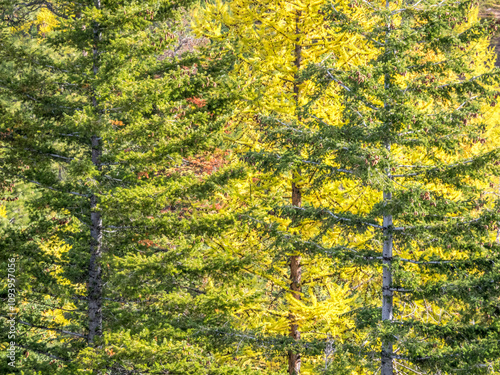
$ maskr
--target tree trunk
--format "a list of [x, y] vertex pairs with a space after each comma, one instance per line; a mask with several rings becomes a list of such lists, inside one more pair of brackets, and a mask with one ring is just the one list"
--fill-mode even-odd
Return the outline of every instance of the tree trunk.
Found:
[[[93, 344], [95, 336], [102, 336], [102, 270], [100, 261], [102, 256], [102, 220], [100, 211], [97, 210], [98, 198], [94, 193], [90, 198], [91, 231], [90, 254], [88, 290], [88, 308], [89, 326], [88, 343]], [[100, 171], [100, 158], [101, 154], [100, 139], [96, 136], [92, 136], [92, 162]]]
[[[101, 265], [102, 249], [102, 241], [103, 233], [101, 213], [97, 207], [99, 199], [95, 191], [90, 197], [90, 215], [91, 227], [90, 254], [88, 288], [88, 310], [89, 328], [88, 341], [89, 345], [93, 345], [95, 338], [102, 335], [102, 269]], [[102, 151], [101, 138], [94, 134], [91, 138], [91, 154], [92, 162], [97, 170], [101, 171], [101, 160]], [[93, 26], [93, 72], [96, 76], [100, 67], [98, 63], [99, 57], [98, 44], [101, 39], [100, 25], [96, 22]], [[97, 113], [98, 102], [94, 91], [92, 97], [93, 106]], [[95, 0], [94, 4], [95, 8], [100, 9], [101, 5], [100, 0]]]
[[[391, 321], [393, 317], [393, 301], [392, 280], [392, 273], [391, 266], [393, 254], [393, 236], [390, 228], [393, 224], [393, 220], [392, 215], [384, 215], [383, 220], [384, 235], [383, 252], [383, 286], [382, 291], [383, 295], [382, 308], [382, 321]], [[381, 375], [393, 375], [393, 361], [392, 357], [393, 351], [393, 347], [392, 340], [386, 340], [382, 342], [381, 361]], [[384, 201], [392, 200], [392, 194], [389, 192], [384, 192]]]
[[[393, 219], [392, 215], [385, 211], [383, 217], [383, 233], [384, 239], [382, 255], [383, 259], [383, 274], [382, 297], [382, 321], [392, 321], [393, 317], [393, 301], [392, 278], [393, 242], [392, 225], [393, 227]], [[394, 375], [393, 360], [393, 341], [390, 339], [382, 341], [381, 356], [381, 375]], [[390, 75], [386, 73], [384, 79], [384, 89], [389, 91], [391, 84]], [[385, 190], [383, 194], [384, 205], [392, 199], [392, 192]], [[386, 37], [386, 47], [388, 44], [388, 40], [392, 19], [387, 23], [387, 28], [385, 33]], [[390, 141], [385, 141], [385, 147], [387, 151], [391, 152], [391, 145]], [[390, 0], [386, 0], [385, 8], [389, 10], [390, 4]], [[391, 169], [389, 168], [385, 170], [390, 180]], [[394, 53], [385, 47], [384, 53]], [[384, 108], [388, 109], [389, 105], [384, 102]]]
[[[298, 112], [300, 88], [298, 82], [298, 72], [301, 66], [302, 54], [302, 48], [299, 37], [300, 33], [299, 23], [300, 21], [301, 12], [299, 10], [296, 15], [296, 33], [297, 37], [294, 50], [294, 64], [297, 70], [294, 76], [293, 90], [296, 104], [296, 112], [297, 118], [300, 122], [300, 118]], [[290, 256], [290, 276], [291, 282], [290, 286], [293, 298], [300, 300], [302, 267], [301, 266], [301, 256]], [[290, 351], [288, 353], [288, 371], [289, 375], [299, 375], [301, 366], [301, 354]], [[300, 333], [298, 325], [295, 320], [295, 316], [290, 313], [289, 315], [290, 327], [290, 335], [293, 339], [298, 340], [300, 339]], [[302, 203], [302, 199], [301, 192], [294, 182], [292, 182], [292, 204], [295, 206], [300, 207]]]
[[[497, 227], [496, 242], [499, 243], [500, 243], [500, 222], [497, 222]], [[499, 178], [498, 192], [500, 195], [500, 180]], [[499, 58], [496, 60], [500, 60], [500, 56]]]
[[[293, 298], [300, 300], [302, 267], [301, 266], [301, 256], [290, 256], [290, 276], [291, 282], [290, 286]], [[288, 355], [288, 371], [290, 375], [299, 375], [301, 366], [301, 357], [300, 353], [295, 353], [289, 350]], [[300, 339], [300, 333], [298, 325], [295, 321], [295, 317], [293, 314], [289, 314], [290, 328], [290, 335], [293, 339], [298, 340]], [[292, 205], [300, 207], [302, 202], [301, 191], [293, 182], [292, 185]]]

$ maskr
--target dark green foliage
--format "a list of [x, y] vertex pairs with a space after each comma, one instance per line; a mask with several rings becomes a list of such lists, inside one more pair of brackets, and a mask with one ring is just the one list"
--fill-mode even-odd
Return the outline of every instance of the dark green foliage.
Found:
[[[182, 39], [183, 10], [190, 2], [150, 1], [94, 1], [73, 2], [59, 1], [34, 3], [31, 8], [22, 3], [1, 3], [3, 16], [0, 59], [0, 132], [2, 136], [1, 172], [6, 181], [25, 183], [37, 192], [28, 202], [30, 220], [6, 228], [2, 240], [2, 259], [15, 256], [18, 267], [18, 336], [17, 371], [74, 374], [77, 368], [115, 373], [238, 374], [240, 370], [217, 363], [202, 342], [191, 344], [189, 332], [204, 324], [221, 324], [222, 316], [214, 313], [232, 302], [221, 299], [219, 287], [209, 289], [202, 280], [227, 266], [223, 260], [215, 258], [205, 261], [203, 236], [222, 232], [232, 217], [218, 217], [204, 207], [205, 200], [242, 171], [224, 167], [225, 155], [217, 149], [218, 133], [231, 102], [231, 88], [224, 76], [233, 59], [216, 44], [207, 45], [191, 37]], [[94, 258], [102, 270], [102, 292], [97, 297], [102, 304], [103, 336], [89, 337], [89, 305], [90, 287], [89, 261]], [[10, 29], [30, 22], [39, 7], [46, 7], [58, 16], [58, 25], [43, 36]], [[90, 228], [102, 235], [102, 256], [94, 252]], [[219, 170], [196, 162], [210, 156], [218, 160], [222, 166]], [[45, 240], [53, 248], [69, 245], [60, 255], [53, 255], [42, 249]], [[104, 226], [96, 228], [92, 212], [99, 212]], [[45, 316], [53, 308], [66, 323]], [[2, 361], [2, 371], [14, 371]], [[21, 357], [25, 350], [32, 354]]]

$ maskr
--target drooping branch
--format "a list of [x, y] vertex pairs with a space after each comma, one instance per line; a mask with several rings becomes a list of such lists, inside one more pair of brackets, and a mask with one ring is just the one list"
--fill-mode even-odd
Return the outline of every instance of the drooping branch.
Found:
[[[79, 333], [72, 332], [62, 329], [47, 327], [41, 326], [27, 322], [17, 319], [15, 321], [18, 323], [29, 326], [33, 328], [42, 329], [52, 331], [63, 334], [79, 337], [85, 339], [87, 338], [87, 336]], [[0, 316], [6, 319], [11, 319], [7, 317], [2, 315]]]

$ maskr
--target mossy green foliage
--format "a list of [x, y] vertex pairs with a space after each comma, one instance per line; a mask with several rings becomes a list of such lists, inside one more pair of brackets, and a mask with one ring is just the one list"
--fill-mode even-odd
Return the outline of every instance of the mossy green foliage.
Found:
[[[243, 370], [219, 363], [204, 344], [189, 341], [190, 332], [200, 325], [220, 322], [221, 317], [214, 311], [225, 304], [219, 297], [221, 290], [204, 285], [205, 276], [215, 269], [225, 266], [217, 259], [206, 259], [203, 237], [223, 231], [225, 223], [232, 221], [205, 208], [207, 199], [240, 171], [235, 168], [225, 168], [224, 154], [216, 150], [220, 142], [217, 135], [229, 106], [233, 89], [223, 76], [233, 58], [219, 46], [195, 39], [189, 33], [182, 18], [190, 2], [152, 1], [66, 1], [23, 3], [2, 2], [0, 85], [1, 178], [36, 192], [26, 200], [24, 218], [2, 233], [2, 264], [13, 253], [18, 266], [17, 367], [13, 370], [2, 360], [1, 371], [74, 374], [79, 369], [116, 372], [142, 371], [150, 373], [237, 374]], [[103, 333], [90, 348], [87, 343], [88, 321], [87, 296], [90, 232], [90, 196], [98, 196], [98, 209], [103, 219], [103, 256], [99, 261], [103, 271]], [[40, 31], [28, 26], [42, 8], [51, 12], [57, 21], [50, 30]], [[92, 160], [92, 137], [99, 138], [100, 160]], [[219, 157], [221, 168], [214, 168], [203, 160]]]

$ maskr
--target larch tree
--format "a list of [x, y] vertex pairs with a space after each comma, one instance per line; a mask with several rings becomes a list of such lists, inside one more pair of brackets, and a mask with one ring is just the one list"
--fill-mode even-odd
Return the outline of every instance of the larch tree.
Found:
[[[268, 169], [287, 170], [300, 168], [312, 175], [311, 187], [337, 181], [343, 194], [360, 202], [361, 207], [335, 204], [282, 206], [273, 211], [292, 222], [317, 222], [317, 235], [309, 241], [287, 238], [305, 251], [327, 254], [340, 265], [356, 265], [367, 270], [371, 276], [364, 282], [377, 289], [381, 302], [371, 299], [356, 311], [358, 332], [368, 329], [358, 344], [337, 342], [335, 358], [329, 367], [330, 373], [352, 373], [359, 362], [369, 371], [381, 371], [382, 375], [428, 371], [433, 373], [488, 372], [497, 367], [498, 313], [497, 263], [498, 244], [493, 241], [498, 220], [498, 204], [494, 188], [498, 174], [498, 106], [498, 72], [493, 68], [494, 57], [488, 46], [488, 36], [496, 27], [477, 21], [477, 10], [472, 2], [405, 1], [369, 2], [352, 1], [345, 9], [334, 3], [325, 7], [332, 29], [363, 38], [374, 55], [364, 65], [350, 65], [333, 56], [310, 66], [304, 77], [317, 83], [316, 99], [301, 108], [302, 120], [308, 124], [307, 130], [292, 122], [267, 121], [268, 138], [281, 152], [262, 151], [253, 155], [255, 162]], [[317, 115], [323, 99], [335, 88], [342, 110], [339, 119]], [[335, 231], [343, 232], [333, 242], [328, 240]], [[275, 236], [284, 236], [276, 229]]]
[[[279, 163], [262, 168], [254, 168], [263, 153], [279, 155], [285, 150], [294, 148], [294, 152], [301, 153], [300, 146], [277, 144], [269, 133], [267, 123], [296, 124], [298, 133], [307, 132], [308, 124], [302, 119], [301, 108], [313, 99], [315, 85], [302, 77], [309, 64], [317, 63], [332, 55], [350, 66], [356, 66], [367, 60], [371, 53], [363, 38], [331, 28], [322, 11], [325, 1], [290, 2], [268, 1], [250, 2], [242, 0], [203, 5], [195, 23], [199, 33], [211, 39], [223, 41], [238, 56], [232, 76], [241, 86], [241, 99], [226, 131], [228, 142], [233, 142], [236, 152], [250, 166], [249, 178], [239, 185], [232, 204], [239, 207], [239, 218], [246, 225], [231, 234], [232, 241], [224, 241], [224, 247], [234, 254], [246, 255], [255, 254], [249, 271], [266, 284], [259, 284], [266, 292], [261, 301], [240, 309], [239, 313], [245, 311], [253, 318], [243, 319], [239, 327], [258, 331], [272, 341], [281, 335], [287, 335], [291, 338], [280, 350], [272, 345], [262, 351], [272, 351], [279, 356], [286, 352], [288, 374], [308, 373], [322, 361], [317, 353], [324, 349], [329, 337], [339, 336], [339, 332], [349, 330], [349, 318], [343, 321], [338, 317], [349, 310], [349, 291], [342, 286], [336, 285], [334, 280], [339, 277], [330, 261], [318, 253], [304, 252], [287, 239], [290, 233], [302, 236], [304, 240], [315, 235], [315, 226], [305, 222], [292, 222], [277, 217], [275, 208], [287, 202], [299, 208], [303, 203], [316, 204], [325, 199], [339, 198], [347, 207], [354, 202], [342, 198], [330, 185], [321, 194], [308, 188], [308, 194], [304, 194], [304, 189], [313, 175], [289, 159], [282, 162], [292, 168], [275, 168]], [[334, 118], [341, 113], [334, 91], [330, 91], [331, 97], [323, 98], [317, 115], [327, 113]], [[303, 365], [301, 338], [321, 342], [314, 355]], [[278, 239], [269, 235], [268, 228], [277, 225], [284, 234]], [[274, 368], [274, 361], [268, 361], [268, 368]]]

